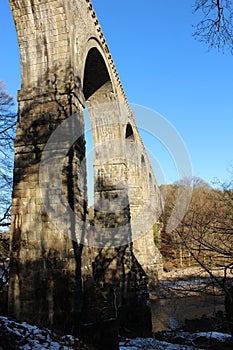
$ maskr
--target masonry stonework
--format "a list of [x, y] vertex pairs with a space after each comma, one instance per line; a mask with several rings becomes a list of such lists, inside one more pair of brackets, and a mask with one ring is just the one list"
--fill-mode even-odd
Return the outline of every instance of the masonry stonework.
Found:
[[[113, 61], [91, 2], [86, 0], [9, 0], [17, 32], [20, 52], [22, 84], [18, 96], [18, 117], [15, 148], [14, 186], [12, 208], [10, 280], [9, 287], [9, 313], [22, 320], [44, 325], [54, 325], [63, 331], [86, 335], [96, 330], [96, 342], [104, 349], [100, 334], [107, 329], [114, 336], [121, 330], [128, 329], [135, 334], [148, 334], [151, 326], [148, 298], [148, 277], [150, 289], [156, 284], [158, 271], [161, 266], [160, 255], [154, 244], [152, 226], [147, 227], [146, 222], [157, 221], [161, 210], [161, 200], [158, 187]], [[94, 208], [91, 221], [87, 199], [84, 128], [83, 108], [89, 110], [94, 146]], [[60, 139], [54, 145], [52, 158], [46, 147], [54, 132], [76, 112], [76, 119], [66, 132], [71, 136], [77, 129], [79, 137], [67, 151], [67, 141]], [[58, 200], [53, 187], [57, 175], [55, 167], [57, 155], [65, 152], [61, 174], [61, 190], [66, 201]], [[40, 182], [41, 158], [47, 161], [50, 177]]]

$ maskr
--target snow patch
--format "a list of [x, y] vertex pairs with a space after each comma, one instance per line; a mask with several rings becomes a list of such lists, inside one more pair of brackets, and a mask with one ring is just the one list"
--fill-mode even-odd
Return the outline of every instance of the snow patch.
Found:
[[[31, 325], [25, 322], [21, 323], [10, 320], [6, 317], [0, 317], [0, 328], [1, 342], [5, 344], [5, 349], [9, 343], [19, 350], [39, 350], [44, 349], [55, 350], [64, 349], [62, 350], [79, 349], [87, 349], [78, 339], [70, 335], [66, 335], [62, 337], [59, 336], [55, 333], [48, 329], [41, 329], [36, 326]], [[14, 344], [11, 343], [14, 342]]]
[[227, 340], [229, 340], [233, 337], [229, 334], [216, 332], [200, 332], [195, 334], [199, 336], [197, 337], [203, 337], [208, 338], [215, 339], [219, 341], [224, 342]]
[[119, 349], [122, 350], [138, 350], [142, 349], [151, 350], [157, 349], [155, 350], [193, 350], [197, 348], [184, 345], [175, 344], [171, 344], [167, 342], [158, 340], [151, 338], [137, 338], [135, 339], [126, 339], [125, 341], [121, 342], [120, 341], [120, 345]]

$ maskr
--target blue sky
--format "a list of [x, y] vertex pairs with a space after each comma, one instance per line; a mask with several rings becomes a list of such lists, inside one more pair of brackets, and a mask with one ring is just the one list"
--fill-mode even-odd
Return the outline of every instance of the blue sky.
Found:
[[[198, 20], [198, 16], [192, 13], [194, 0], [183, 0], [179, 1], [167, 0], [162, 2], [157, 0], [149, 0], [145, 2], [134, 0], [123, 1], [93, 0], [93, 4], [100, 22], [119, 74], [129, 102], [139, 104], [156, 111], [169, 120], [182, 137], [190, 155], [193, 167], [193, 174], [209, 182], [216, 178], [224, 179], [228, 177], [227, 169], [233, 164], [232, 150], [233, 146], [233, 57], [227, 51], [223, 54], [215, 50], [209, 51], [207, 46], [194, 40], [192, 36], [193, 29], [192, 25]], [[0, 79], [4, 80], [10, 93], [15, 97], [20, 85], [19, 58], [16, 35], [7, 0], [1, 0], [0, 11]], [[153, 143], [149, 136], [144, 132], [144, 141], [146, 145], [163, 164], [161, 165], [167, 182], [175, 181], [173, 171], [158, 145]]]

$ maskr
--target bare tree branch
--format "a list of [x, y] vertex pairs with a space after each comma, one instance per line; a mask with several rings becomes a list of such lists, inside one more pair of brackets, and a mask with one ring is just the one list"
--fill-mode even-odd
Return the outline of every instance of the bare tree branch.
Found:
[[193, 35], [195, 39], [201, 42], [207, 43], [210, 48], [216, 48], [223, 51], [227, 47], [233, 55], [233, 10], [232, 1], [228, 0], [196, 0], [194, 7], [194, 13], [199, 13], [202, 15], [202, 19], [194, 26], [194, 31]]
[[0, 80], [0, 227], [7, 227], [10, 225], [11, 211], [11, 195], [12, 191], [13, 171], [13, 152], [16, 122], [16, 115], [13, 111], [14, 103], [13, 99], [6, 91], [4, 83]]

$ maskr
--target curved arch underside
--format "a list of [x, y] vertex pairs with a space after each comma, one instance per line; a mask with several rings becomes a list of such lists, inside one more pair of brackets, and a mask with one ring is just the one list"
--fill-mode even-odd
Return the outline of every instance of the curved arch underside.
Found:
[[83, 92], [85, 99], [86, 100], [102, 86], [107, 82], [110, 81], [110, 77], [105, 63], [103, 58], [97, 48], [93, 47], [95, 48], [91, 48], [88, 54], [86, 61], [84, 74], [83, 85]]
[[128, 139], [133, 140], [131, 141], [135, 140], [133, 131], [132, 127], [130, 123], [127, 123], [125, 135], [125, 138]]

